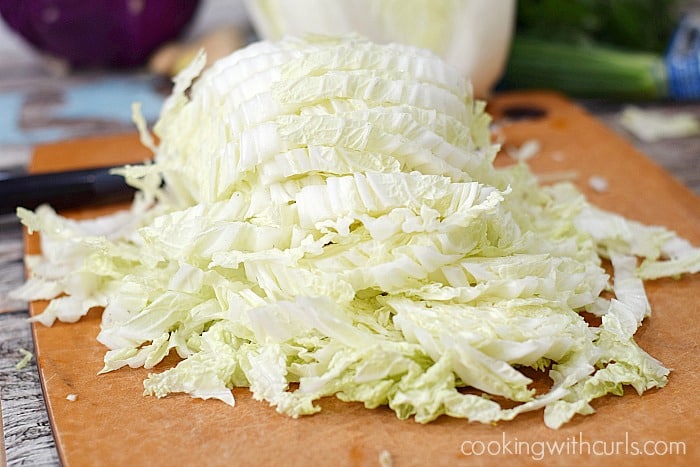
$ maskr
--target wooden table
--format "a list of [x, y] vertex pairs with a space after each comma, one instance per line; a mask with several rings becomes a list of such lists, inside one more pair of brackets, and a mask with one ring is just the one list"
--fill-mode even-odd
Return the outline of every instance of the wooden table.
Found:
[[[146, 112], [154, 112], [167, 87], [161, 80], [145, 74], [99, 75], [95, 74], [54, 76], [34, 57], [12, 54], [3, 58], [4, 49], [0, 49], [0, 125], [6, 125], [0, 129], [0, 164], [20, 169], [25, 166], [35, 144], [63, 138], [116, 133], [134, 129], [128, 118], [113, 111], [91, 116], [80, 106], [81, 98], [104, 95], [106, 106], [127, 95], [115, 97], [115, 90], [126, 89], [130, 92], [142, 92], [151, 107]], [[33, 345], [30, 327], [26, 321], [28, 314], [24, 304], [0, 302], [0, 309], [9, 308], [15, 311], [0, 313], [0, 402], [2, 406], [2, 427], [4, 431], [4, 449], [0, 450], [0, 462], [5, 455], [8, 465], [57, 465], [58, 460], [41, 390], [37, 368], [33, 360], [19, 370], [15, 366], [23, 358], [19, 349], [31, 350]], [[646, 143], [634, 138], [619, 125], [618, 116], [625, 103], [595, 102], [580, 102], [583, 106], [685, 184], [700, 196], [700, 136]], [[23, 281], [21, 227], [13, 218], [0, 218], [0, 294]], [[671, 113], [691, 112], [700, 118], [700, 103], [648, 103], [644, 107]], [[7, 127], [14, 122], [18, 125], [14, 128]], [[126, 109], [131, 102], [123, 102]]]

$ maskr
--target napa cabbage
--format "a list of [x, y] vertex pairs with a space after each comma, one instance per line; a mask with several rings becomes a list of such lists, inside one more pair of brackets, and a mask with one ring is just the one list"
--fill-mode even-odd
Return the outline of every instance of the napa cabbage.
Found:
[[[569, 183], [541, 187], [523, 163], [500, 169], [492, 164], [499, 148], [490, 141], [490, 118], [462, 75], [428, 51], [399, 44], [378, 45], [358, 36], [310, 37], [257, 42], [204, 69], [203, 54], [178, 76], [151, 135], [135, 110], [144, 143], [155, 151], [153, 163], [121, 168], [122, 175], [139, 189], [131, 210], [94, 220], [76, 221], [60, 217], [48, 206], [18, 213], [29, 230], [41, 232], [42, 254], [28, 259], [32, 275], [15, 297], [52, 300], [37, 322], [76, 321], [94, 306], [104, 307], [98, 340], [107, 348], [103, 373], [126, 367], [153, 369], [144, 383], [145, 394], [161, 397], [178, 391], [235, 405], [232, 387], [248, 387], [256, 398], [293, 417], [319, 412], [318, 399], [329, 396], [371, 407], [388, 406], [400, 417], [427, 423], [443, 415], [487, 423], [511, 419], [524, 411], [543, 410], [546, 425], [556, 429], [577, 414], [593, 413], [590, 401], [632, 385], [639, 393], [667, 384], [668, 369], [634, 343], [635, 332], [651, 312], [641, 279], [698, 272], [700, 251], [665, 228], [645, 226], [594, 207]], [[523, 368], [531, 368], [552, 380], [551, 388], [537, 393]], [[169, 370], [158, 369], [159, 362], [174, 353], [181, 361]], [[583, 311], [601, 317], [600, 326], [587, 323]], [[607, 273], [602, 260], [612, 261], [613, 277]], [[515, 401], [505, 408], [498, 398]]]

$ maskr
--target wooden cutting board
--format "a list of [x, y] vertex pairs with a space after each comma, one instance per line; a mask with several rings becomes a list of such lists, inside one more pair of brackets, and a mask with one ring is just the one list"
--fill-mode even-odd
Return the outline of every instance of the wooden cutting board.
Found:
[[[99, 326], [99, 311], [92, 312], [77, 324], [34, 325], [37, 360], [60, 457], [65, 466], [130, 465], [325, 465], [378, 466], [381, 451], [389, 452], [394, 466], [421, 465], [498, 465], [504, 462], [543, 465], [538, 456], [544, 455], [545, 465], [569, 465], [594, 461], [602, 465], [657, 465], [661, 460], [673, 465], [700, 465], [700, 451], [698, 328], [700, 275], [647, 283], [654, 312], [635, 336], [641, 347], [673, 369], [668, 386], [639, 396], [631, 389], [623, 397], [611, 396], [593, 401], [597, 414], [577, 418], [557, 431], [544, 427], [541, 412], [523, 414], [513, 422], [485, 425], [443, 417], [427, 426], [399, 419], [387, 408], [371, 410], [332, 399], [322, 401], [323, 412], [296, 420], [278, 414], [264, 403], [254, 401], [246, 389], [234, 389], [237, 404], [234, 409], [218, 401], [195, 400], [186, 395], [175, 395], [162, 399], [141, 396], [147, 371], [126, 369], [97, 377], [105, 350], [95, 339]], [[700, 199], [590, 115], [561, 96], [544, 93], [498, 95], [489, 105], [491, 114], [531, 114], [532, 107], [543, 110], [545, 115], [502, 125], [507, 145], [519, 146], [533, 138], [541, 144], [540, 153], [530, 161], [534, 171], [543, 174], [576, 173], [575, 181], [594, 204], [646, 223], [663, 224], [700, 246]], [[47, 145], [36, 150], [32, 170], [41, 171], [92, 165], [96, 156], [105, 164], [140, 161], [149, 155], [132, 134]], [[632, 455], [633, 448], [645, 443], [658, 451], [684, 448], [686, 453], [661, 456]], [[592, 191], [587, 184], [590, 176], [604, 176], [610, 185], [606, 192]], [[107, 210], [85, 209], [67, 213], [77, 217], [92, 217]], [[546, 443], [560, 443], [562, 454], [541, 453]], [[29, 237], [28, 251], [38, 251], [36, 238]], [[39, 313], [46, 303], [33, 303], [31, 313]], [[78, 395], [75, 401], [65, 399], [70, 394]]]

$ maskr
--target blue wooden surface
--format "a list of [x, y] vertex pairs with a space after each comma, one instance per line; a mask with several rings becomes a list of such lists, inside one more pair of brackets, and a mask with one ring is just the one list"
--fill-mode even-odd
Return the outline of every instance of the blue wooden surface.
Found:
[[[48, 83], [41, 89], [25, 89], [0, 92], [0, 147], [7, 145], [31, 145], [95, 134], [95, 127], [101, 126], [107, 131], [113, 132], [115, 128], [126, 130], [134, 128], [131, 119], [131, 102], [141, 102], [142, 111], [147, 120], [154, 121], [157, 117], [164, 98], [164, 92], [161, 79], [145, 74], [135, 76], [127, 75], [111, 75], [89, 78], [68, 87], [55, 86], [53, 90]], [[40, 122], [42, 126], [29, 126], [23, 115], [27, 113], [41, 114], [41, 118], [32, 119], [33, 123]], [[51, 94], [48, 102], [42, 100], [42, 95]]]

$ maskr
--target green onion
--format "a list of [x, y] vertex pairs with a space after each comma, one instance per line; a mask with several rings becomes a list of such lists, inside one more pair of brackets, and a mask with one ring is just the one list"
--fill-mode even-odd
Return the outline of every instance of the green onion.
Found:
[[663, 57], [653, 53], [628, 51], [600, 45], [553, 42], [517, 35], [514, 39], [508, 64], [500, 87], [507, 89], [551, 89], [575, 97], [642, 100], [664, 98], [668, 96], [666, 71]]

